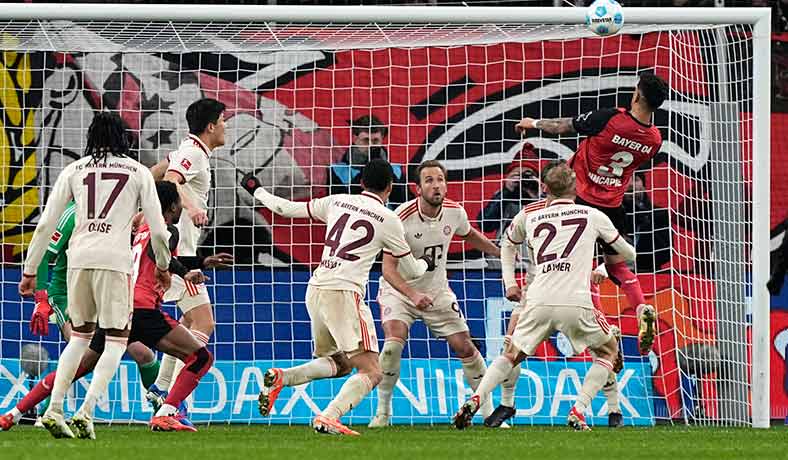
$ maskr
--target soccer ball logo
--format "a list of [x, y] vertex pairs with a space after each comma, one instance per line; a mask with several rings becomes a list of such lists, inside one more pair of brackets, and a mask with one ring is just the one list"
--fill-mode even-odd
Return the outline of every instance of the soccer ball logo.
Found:
[[616, 0], [595, 0], [588, 8], [586, 12], [586, 24], [591, 31], [600, 36], [606, 36], [613, 35], [619, 32], [623, 26], [624, 22], [623, 8]]

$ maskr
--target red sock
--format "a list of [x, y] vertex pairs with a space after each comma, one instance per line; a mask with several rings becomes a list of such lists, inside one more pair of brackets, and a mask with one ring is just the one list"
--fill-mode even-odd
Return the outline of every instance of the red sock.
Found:
[[213, 356], [205, 346], [187, 357], [185, 361], [185, 366], [178, 376], [174, 384], [164, 403], [177, 408], [194, 390], [203, 376], [207, 373], [213, 363]]
[[622, 289], [629, 302], [631, 307], [637, 308], [638, 305], [645, 304], [645, 300], [638, 278], [629, 268], [624, 261], [616, 264], [606, 264], [606, 266], [610, 279]]
[[[48, 374], [47, 374], [45, 378], [38, 382], [30, 392], [17, 403], [16, 407], [20, 412], [25, 413], [31, 410], [42, 401], [49, 397], [52, 391], [56, 373], [54, 371]], [[74, 379], [75, 381], [90, 372], [90, 370], [83, 368], [80, 364]]]
[[602, 307], [601, 303], [599, 286], [595, 284], [591, 283], [591, 296], [592, 302], [594, 306], [597, 310], [602, 311]]

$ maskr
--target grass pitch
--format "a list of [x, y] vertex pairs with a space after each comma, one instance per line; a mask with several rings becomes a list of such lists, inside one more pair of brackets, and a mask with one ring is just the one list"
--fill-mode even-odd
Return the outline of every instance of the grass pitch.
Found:
[[388, 459], [417, 459], [474, 458], [482, 460], [553, 459], [642, 459], [646, 460], [690, 458], [694, 460], [707, 459], [717, 460], [747, 458], [767, 459], [788, 458], [788, 429], [774, 428], [768, 430], [671, 427], [607, 429], [599, 428], [589, 433], [574, 432], [558, 427], [520, 427], [507, 430], [493, 430], [476, 427], [460, 432], [447, 427], [395, 427], [384, 430], [372, 430], [356, 426], [362, 437], [339, 437], [314, 434], [308, 427], [258, 426], [222, 426], [201, 427], [199, 433], [151, 433], [145, 426], [97, 426], [97, 441], [69, 440], [54, 440], [46, 431], [27, 426], [17, 427], [8, 432], [0, 432], [0, 458], [11, 460], [33, 459], [38, 460], [102, 459], [113, 460], [179, 459], [200, 460], [238, 460], [264, 458], [277, 460]]

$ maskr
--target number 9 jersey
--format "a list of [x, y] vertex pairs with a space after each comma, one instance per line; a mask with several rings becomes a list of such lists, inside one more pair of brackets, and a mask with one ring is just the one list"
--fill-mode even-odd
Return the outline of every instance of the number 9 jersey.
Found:
[[615, 208], [621, 206], [624, 194], [628, 187], [634, 172], [642, 163], [652, 158], [659, 151], [662, 141], [660, 131], [653, 125], [645, 125], [633, 117], [626, 109], [621, 108], [593, 111], [580, 115], [573, 120], [573, 127], [579, 134], [589, 136], [580, 143], [570, 163], [576, 174], [577, 186], [577, 196], [584, 201], [594, 205], [609, 208]]

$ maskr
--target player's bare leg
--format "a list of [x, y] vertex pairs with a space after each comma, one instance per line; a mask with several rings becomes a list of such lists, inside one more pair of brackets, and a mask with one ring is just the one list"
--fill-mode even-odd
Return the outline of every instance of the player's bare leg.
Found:
[[509, 344], [502, 355], [495, 359], [491, 365], [487, 370], [478, 387], [470, 399], [465, 402], [454, 416], [452, 421], [454, 426], [458, 429], [463, 429], [471, 425], [471, 421], [485, 399], [489, 399], [490, 393], [508, 377], [514, 366], [519, 364], [526, 358], [525, 354], [512, 344]]
[[648, 354], [654, 342], [656, 334], [656, 321], [657, 317], [655, 307], [646, 303], [638, 278], [629, 268], [625, 260], [622, 256], [618, 255], [605, 254], [605, 264], [610, 279], [622, 289], [630, 304], [636, 306], [636, 313], [638, 321], [638, 341], [641, 354]]
[[364, 350], [348, 358], [349, 364], [358, 371], [345, 382], [337, 395], [322, 412], [312, 422], [313, 427], [316, 432], [324, 434], [358, 435], [358, 433], [341, 424], [340, 418], [358, 404], [380, 383], [382, 376], [377, 352]]
[[[521, 363], [517, 363], [512, 368], [509, 374], [501, 384], [501, 397], [500, 402], [491, 415], [486, 417], [484, 422], [485, 426], [493, 428], [499, 427], [516, 414], [514, 398], [517, 382], [519, 379], [521, 371]], [[519, 319], [519, 314], [513, 312], [508, 323], [506, 335], [504, 338], [504, 347], [507, 348], [511, 343], [511, 336], [516, 326]]]
[[170, 332], [156, 344], [157, 348], [185, 363], [185, 367], [176, 378], [171, 390], [150, 422], [153, 431], [197, 431], [192, 425], [184, 423], [178, 409], [184, 400], [196, 387], [201, 379], [210, 369], [213, 362], [213, 357], [203, 342], [197, 339], [192, 332], [180, 325], [170, 331]]
[[[487, 369], [486, 363], [471, 339], [469, 332], [465, 331], [447, 336], [446, 340], [449, 346], [461, 361], [465, 379], [473, 391], [477, 389]], [[487, 417], [491, 415], [493, 411], [491, 402], [491, 398], [487, 397], [482, 403], [480, 410], [483, 416]]]
[[73, 380], [83, 356], [87, 351], [95, 329], [95, 323], [86, 323], [80, 326], [72, 328], [71, 340], [67, 344], [59, 358], [55, 378], [52, 385], [52, 390], [49, 407], [42, 417], [42, 425], [56, 438], [73, 438], [74, 434], [64, 420], [63, 403], [65, 395]]
[[399, 379], [402, 353], [409, 334], [409, 328], [405, 322], [398, 320], [390, 320], [383, 323], [383, 328], [385, 336], [384, 346], [380, 353], [379, 362], [382, 373], [382, 379], [377, 389], [378, 404], [376, 414], [368, 425], [371, 428], [378, 428], [390, 426], [391, 404], [394, 386]]
[[587, 372], [575, 404], [570, 411], [567, 420], [568, 425], [574, 429], [580, 431], [590, 431], [590, 427], [586, 424], [584, 413], [590, 405], [592, 400], [607, 382], [612, 371], [618, 351], [618, 341], [612, 336], [607, 342], [602, 345], [591, 350], [596, 357], [592, 365]]

